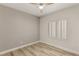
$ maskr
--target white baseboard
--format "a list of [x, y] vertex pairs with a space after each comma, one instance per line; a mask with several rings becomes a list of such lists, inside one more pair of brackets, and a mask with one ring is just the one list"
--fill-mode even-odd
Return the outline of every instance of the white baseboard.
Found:
[[29, 45], [35, 44], [39, 42], [40, 42], [53, 46], [61, 49], [75, 54], [79, 55], [79, 52], [75, 51], [65, 48], [55, 45], [53, 45], [49, 43], [41, 41], [34, 41], [36, 42], [29, 43], [25, 45], [24, 45], [14, 48], [0, 52], [0, 55], [2, 55], [9, 52], [19, 49], [23, 48], [24, 47], [31, 46]]
[[30, 45], [38, 43], [40, 41], [34, 41], [36, 42], [29, 43], [25, 45], [24, 45], [14, 48], [7, 50], [0, 52], [0, 55], [2, 55], [9, 52], [19, 49], [20, 49], [24, 47], [30, 46]]
[[56, 45], [46, 42], [40, 41], [40, 42], [53, 46], [63, 50], [74, 54], [79, 55], [79, 52], [78, 51], [74, 51], [70, 49], [69, 49]]

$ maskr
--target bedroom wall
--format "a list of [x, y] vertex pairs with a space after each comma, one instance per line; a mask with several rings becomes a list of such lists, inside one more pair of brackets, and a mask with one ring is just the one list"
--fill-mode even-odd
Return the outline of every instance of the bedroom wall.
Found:
[[39, 40], [39, 19], [36, 17], [28, 14], [24, 12], [19, 11], [6, 7], [0, 5], [0, 51], [2, 51], [17, 47], [22, 45], [37, 41]]
[[[40, 41], [43, 42], [47, 43], [54, 46], [67, 50], [75, 52], [77, 52], [78, 54], [79, 50], [79, 5], [78, 5], [68, 8], [55, 12], [43, 17], [41, 17], [40, 24]], [[48, 22], [51, 22], [53, 20], [57, 20], [55, 21], [62, 20], [64, 19], [67, 20], [67, 39], [59, 39], [53, 38], [49, 38], [48, 33]]]

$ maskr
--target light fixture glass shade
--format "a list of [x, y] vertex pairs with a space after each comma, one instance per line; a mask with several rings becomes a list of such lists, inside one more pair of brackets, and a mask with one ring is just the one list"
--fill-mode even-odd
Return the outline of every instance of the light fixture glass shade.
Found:
[[41, 11], [44, 7], [45, 6], [39, 6], [39, 8]]
[[44, 9], [45, 5], [40, 5], [37, 7], [41, 10]]

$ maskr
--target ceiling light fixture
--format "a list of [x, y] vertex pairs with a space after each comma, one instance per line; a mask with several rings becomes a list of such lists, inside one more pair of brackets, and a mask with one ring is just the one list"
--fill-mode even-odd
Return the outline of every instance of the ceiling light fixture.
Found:
[[44, 6], [40, 6], [38, 7], [40, 10], [44, 9]]
[[55, 3], [30, 3], [37, 6], [38, 9], [39, 7], [40, 13], [43, 13], [44, 8], [48, 6], [49, 5], [54, 4]]
[[44, 9], [45, 5], [46, 4], [40, 3], [37, 5], [40, 10]]

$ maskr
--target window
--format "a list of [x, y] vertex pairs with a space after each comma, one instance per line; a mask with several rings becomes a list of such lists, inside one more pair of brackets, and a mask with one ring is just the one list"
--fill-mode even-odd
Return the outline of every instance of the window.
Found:
[[[67, 20], [58, 20], [60, 21], [55, 21], [49, 22], [48, 28], [49, 32], [49, 37], [51, 38], [55, 38], [55, 37], [59, 39], [66, 39], [67, 33]], [[57, 36], [56, 37], [56, 35], [57, 35]]]

